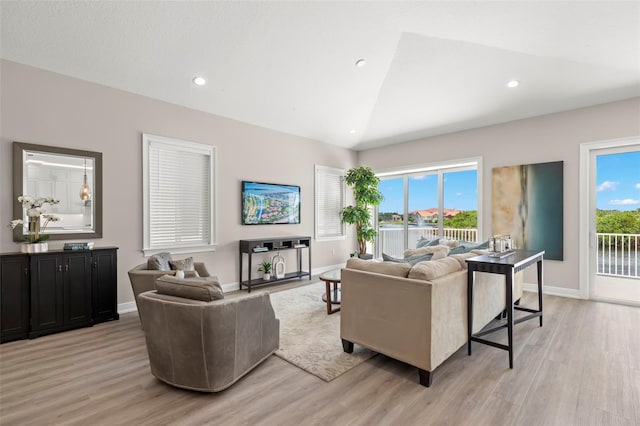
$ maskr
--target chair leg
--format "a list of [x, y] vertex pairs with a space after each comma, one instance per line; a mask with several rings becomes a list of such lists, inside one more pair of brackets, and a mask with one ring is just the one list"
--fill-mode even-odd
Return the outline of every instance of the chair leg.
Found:
[[430, 387], [432, 383], [433, 377], [433, 373], [434, 372], [421, 369], [418, 369], [419, 376], [419, 380], [420, 384], [426, 387]]
[[352, 353], [354, 348], [354, 346], [353, 342], [350, 342], [344, 339], [340, 339], [342, 340], [343, 351], [346, 353]]

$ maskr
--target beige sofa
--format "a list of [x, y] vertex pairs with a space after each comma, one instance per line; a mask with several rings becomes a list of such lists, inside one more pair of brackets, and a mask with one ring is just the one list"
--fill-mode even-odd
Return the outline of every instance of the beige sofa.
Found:
[[[352, 352], [354, 343], [417, 367], [421, 384], [428, 387], [432, 382], [434, 370], [443, 362], [467, 342], [467, 273], [465, 259], [479, 254], [468, 253], [411, 265], [404, 263], [365, 261], [358, 259], [350, 259], [342, 271], [341, 336], [345, 352]], [[505, 310], [505, 279], [502, 275], [482, 273], [476, 273], [474, 289], [474, 333], [480, 330]], [[523, 278], [521, 272], [515, 275], [514, 300], [521, 299]]]
[[[166, 276], [157, 280], [157, 290], [141, 293], [137, 299], [140, 317], [142, 321], [152, 375], [173, 386], [204, 392], [217, 392], [229, 387], [276, 351], [279, 345], [279, 321], [275, 316], [268, 293], [239, 293], [224, 297], [220, 286], [214, 280], [205, 278], [180, 280]], [[208, 281], [203, 287], [199, 281]]]

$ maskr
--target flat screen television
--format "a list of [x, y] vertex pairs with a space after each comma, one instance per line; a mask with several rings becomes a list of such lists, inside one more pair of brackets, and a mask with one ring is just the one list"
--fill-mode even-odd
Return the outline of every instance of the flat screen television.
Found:
[[242, 181], [242, 225], [249, 225], [276, 224], [300, 224], [300, 186], [286, 185], [257, 182]]

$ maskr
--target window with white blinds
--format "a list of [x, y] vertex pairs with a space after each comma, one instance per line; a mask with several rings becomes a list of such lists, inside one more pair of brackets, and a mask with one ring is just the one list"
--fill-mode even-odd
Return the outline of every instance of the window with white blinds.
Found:
[[345, 226], [341, 220], [341, 212], [345, 205], [345, 196], [346, 190], [344, 178], [345, 174], [345, 170], [329, 167], [315, 165], [315, 228], [316, 240], [345, 239]]
[[143, 151], [144, 245], [143, 250], [146, 255], [167, 251], [174, 253], [186, 253], [214, 250], [215, 246], [215, 146], [183, 141], [143, 133]]

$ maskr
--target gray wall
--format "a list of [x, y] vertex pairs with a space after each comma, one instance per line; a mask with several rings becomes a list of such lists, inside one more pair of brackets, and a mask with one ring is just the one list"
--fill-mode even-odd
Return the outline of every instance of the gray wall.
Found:
[[[577, 290], [579, 270], [579, 147], [581, 143], [636, 136], [640, 136], [640, 97], [629, 100], [527, 119], [380, 148], [361, 151], [358, 158], [359, 162], [370, 166], [377, 170], [400, 168], [409, 165], [480, 156], [483, 160], [483, 228], [486, 239], [491, 233], [492, 167], [556, 161], [564, 161], [564, 261], [545, 261], [545, 283], [551, 286]], [[526, 282], [535, 282], [535, 276], [527, 273]]]
[[[119, 246], [118, 303], [132, 302], [133, 298], [126, 271], [145, 260], [142, 253], [142, 132], [213, 145], [217, 146], [218, 164], [218, 246], [215, 252], [193, 254], [194, 258], [205, 262], [211, 271], [219, 276], [224, 284], [238, 282], [238, 239], [294, 235], [314, 235], [314, 164], [345, 168], [356, 165], [356, 153], [349, 150], [224, 118], [3, 60], [0, 64], [1, 104], [0, 145], [0, 252], [19, 251], [7, 226], [12, 217], [13, 204], [11, 150], [13, 141], [103, 152], [104, 218], [103, 238], [95, 241], [96, 246]], [[243, 179], [301, 185], [301, 225], [244, 226], [240, 225], [240, 186]], [[347, 240], [315, 243], [313, 247], [313, 269], [343, 263], [355, 246], [354, 237]], [[293, 253], [289, 252], [288, 268], [294, 268]], [[64, 242], [52, 241], [50, 248], [61, 248]]]

